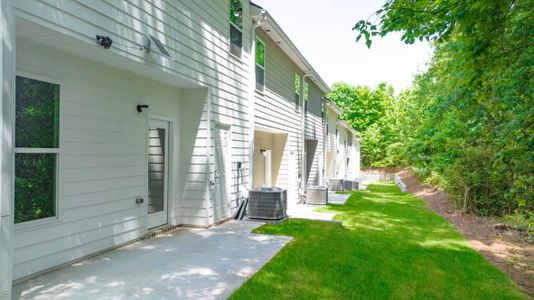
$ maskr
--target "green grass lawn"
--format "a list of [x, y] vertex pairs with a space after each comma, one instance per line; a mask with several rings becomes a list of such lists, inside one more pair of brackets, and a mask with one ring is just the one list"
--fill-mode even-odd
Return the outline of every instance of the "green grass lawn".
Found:
[[330, 222], [291, 219], [277, 225], [265, 225], [257, 229], [257, 233], [291, 236], [295, 238], [254, 276], [232, 295], [231, 299], [526, 299], [519, 289], [507, 276], [492, 265], [468, 245], [464, 238], [441, 217], [432, 212], [420, 199], [409, 194], [400, 192], [394, 184], [385, 183], [369, 186], [367, 192], [355, 192], [344, 206], [329, 206], [323, 210], [336, 213], [336, 219], [342, 221], [343, 225]]

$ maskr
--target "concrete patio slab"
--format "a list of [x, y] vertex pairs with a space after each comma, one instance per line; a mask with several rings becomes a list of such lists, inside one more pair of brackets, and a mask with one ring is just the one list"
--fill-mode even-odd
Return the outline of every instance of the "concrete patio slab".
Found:
[[339, 193], [329, 191], [328, 198], [328, 202], [331, 204], [344, 205], [350, 196], [350, 194], [337, 194]]
[[147, 240], [140, 241], [73, 264], [67, 267], [44, 274], [14, 287], [15, 296], [20, 294], [20, 299], [224, 299], [255, 273], [292, 239], [291, 238], [252, 234], [249, 232], [263, 224], [258, 222], [232, 221], [210, 229], [182, 229]]
[[[321, 207], [324, 207], [324, 205], [314, 205], [298, 204], [288, 206], [287, 214], [289, 218], [294, 218], [315, 220], [328, 221], [332, 221], [336, 213], [331, 213], [317, 212], [316, 210]], [[328, 198], [328, 204], [344, 205], [347, 200], [350, 196], [350, 194], [338, 194], [335, 192], [329, 191]]]
[[287, 213], [289, 218], [307, 219], [311, 220], [332, 221], [335, 214], [333, 213], [329, 213], [317, 212], [316, 209], [325, 206], [323, 205], [312, 205], [301, 204], [288, 207]]

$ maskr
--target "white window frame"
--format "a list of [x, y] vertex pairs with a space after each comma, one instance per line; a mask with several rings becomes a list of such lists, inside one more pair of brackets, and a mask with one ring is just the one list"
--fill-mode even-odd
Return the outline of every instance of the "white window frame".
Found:
[[[243, 29], [238, 26], [237, 24], [234, 24], [230, 17], [229, 22], [230, 26], [233, 27], [238, 30], [241, 34], [241, 54], [242, 55], [238, 56], [231, 52], [232, 45], [231, 36], [232, 38], [231, 28], [229, 28], [229, 46], [228, 51], [231, 56], [239, 60], [241, 60], [243, 55]], [[237, 0], [241, 2], [244, 12], [244, 5], [243, 0]], [[228, 4], [232, 5], [232, 0], [230, 0]], [[244, 18], [242, 15], [242, 25], [240, 26], [243, 26], [243, 22]]]
[[303, 85], [303, 94], [302, 96], [304, 100], [304, 112], [306, 116], [307, 116], [309, 108], [309, 92], [310, 94], [309, 88], [310, 88], [308, 83], [307, 80], [304, 80]]
[[[15, 218], [13, 217], [14, 231], [23, 231], [57, 223], [61, 220], [62, 210], [60, 199], [62, 181], [60, 169], [62, 164], [62, 157], [61, 153], [62, 145], [62, 132], [61, 127], [63, 123], [63, 93], [64, 83], [60, 80], [46, 76], [43, 76], [28, 72], [17, 71], [15, 76], [45, 82], [52, 84], [59, 85], [59, 124], [58, 128], [59, 132], [58, 145], [59, 148], [38, 148], [16, 147], [13, 149], [15, 154], [56, 154], [55, 175], [55, 216], [18, 223], [15, 223]], [[13, 199], [13, 216], [15, 210], [14, 197]], [[16, 98], [15, 100], [15, 108], [16, 106]]]
[[256, 42], [255, 40], [256, 46], [258, 41], [263, 44], [264, 54], [264, 66], [259, 65], [256, 61], [256, 53], [254, 53], [255, 59], [255, 66], [256, 66], [260, 67], [263, 71], [263, 88], [262, 90], [258, 90], [256, 86], [256, 81], [255, 84], [255, 90], [258, 92], [262, 93], [265, 91], [266, 81], [266, 68], [267, 64], [266, 49], [266, 45], [264, 41], [261, 38], [257, 37], [256, 38]]

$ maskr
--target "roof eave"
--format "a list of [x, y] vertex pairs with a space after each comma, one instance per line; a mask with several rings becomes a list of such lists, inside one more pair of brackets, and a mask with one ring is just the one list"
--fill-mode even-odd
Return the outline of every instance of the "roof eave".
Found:
[[343, 120], [340, 120], [339, 122], [338, 120], [338, 124], [343, 127], [350, 131], [351, 133], [359, 138], [359, 133], [347, 122]]
[[253, 4], [252, 8], [253, 10], [253, 20], [257, 22], [261, 16], [262, 10], [266, 17], [266, 21], [259, 27], [265, 30], [272, 28], [270, 32], [266, 32], [273, 40], [277, 41], [279, 36], [281, 40], [279, 46], [291, 59], [294, 62], [302, 69], [305, 74], [311, 76], [312, 80], [321, 90], [324, 94], [328, 94], [331, 91], [330, 88], [317, 72], [306, 59], [278, 24], [274, 18], [269, 13], [269, 12], [259, 6]]
[[329, 108], [333, 111], [338, 115], [342, 115], [343, 113], [342, 109], [336, 105], [333, 101], [327, 98], [327, 108]]

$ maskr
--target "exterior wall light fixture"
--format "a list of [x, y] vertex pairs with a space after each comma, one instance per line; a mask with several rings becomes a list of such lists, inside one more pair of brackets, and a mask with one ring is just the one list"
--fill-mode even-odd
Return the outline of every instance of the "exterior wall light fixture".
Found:
[[149, 106], [147, 105], [137, 105], [137, 112], [140, 113], [144, 112], [144, 111], [149, 109]]

